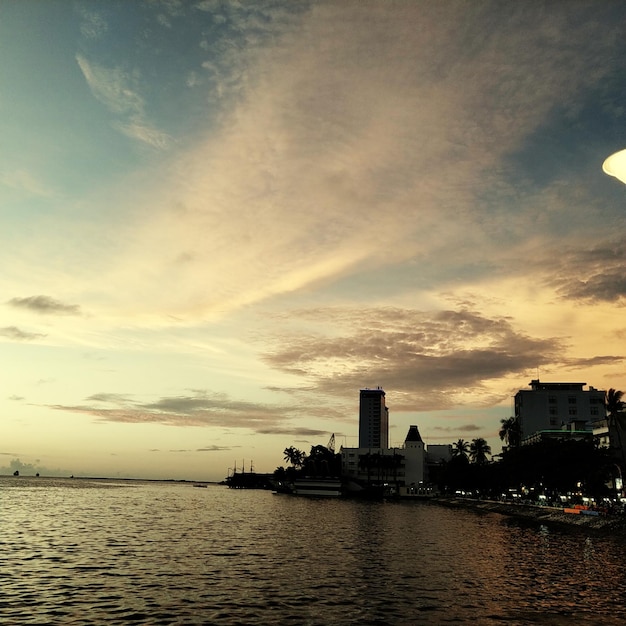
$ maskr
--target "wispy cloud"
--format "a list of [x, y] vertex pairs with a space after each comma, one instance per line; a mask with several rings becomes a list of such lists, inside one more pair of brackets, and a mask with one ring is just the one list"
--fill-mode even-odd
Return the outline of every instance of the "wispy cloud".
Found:
[[[73, 11], [80, 38], [69, 64], [61, 28], [44, 41], [9, 25], [27, 9], [7, 13], [7, 53], [16, 67], [6, 116], [0, 190], [5, 192], [0, 282], [0, 340], [12, 362], [5, 400], [17, 436], [26, 414], [36, 433], [50, 414], [103, 454], [116, 451], [115, 473], [131, 458], [131, 440], [119, 443], [120, 428], [164, 454], [152, 463], [163, 473], [168, 462], [179, 472], [185, 463], [207, 468], [238, 440], [269, 460], [293, 440], [325, 442], [338, 425], [351, 440], [358, 422], [358, 389], [380, 385], [386, 389], [398, 439], [410, 422], [446, 441], [477, 432], [497, 439], [498, 418], [509, 414], [511, 395], [531, 378], [586, 380], [589, 384], [619, 387], [624, 371], [626, 276], [623, 187], [599, 169], [606, 149], [623, 140], [623, 15], [620, 2], [452, 2], [262, 0], [254, 2], [156, 0], [142, 3], [80, 2]], [[68, 23], [51, 3], [50, 28]], [[28, 60], [49, 53], [55, 63], [28, 64]], [[54, 362], [42, 355], [36, 341], [59, 356]], [[27, 450], [42, 441], [25, 433]]]
[[24, 309], [40, 314], [61, 315], [78, 315], [81, 313], [79, 305], [71, 304], [66, 304], [49, 296], [43, 295], [38, 295], [21, 298], [17, 297], [11, 299], [6, 303], [13, 307]]
[[[132, 402], [129, 397], [119, 394], [102, 393], [92, 395], [87, 399], [91, 404], [77, 405], [53, 405], [53, 409], [90, 415], [106, 422], [137, 423], [158, 423], [173, 426], [194, 426], [250, 429], [257, 432], [283, 424], [299, 412], [299, 408], [232, 400], [226, 394], [197, 391], [193, 395], [164, 397], [155, 402], [147, 403]], [[112, 404], [115, 406], [103, 408], [101, 402]]]
[[546, 282], [556, 288], [558, 293], [564, 298], [589, 302], [611, 302], [623, 306], [626, 302], [626, 237], [621, 236], [605, 240], [600, 243], [594, 243], [590, 246], [580, 245], [576, 247], [565, 246], [549, 268], [554, 275]]
[[472, 433], [482, 431], [484, 428], [475, 424], [464, 424], [466, 425], [446, 426], [435, 426], [431, 427], [432, 432], [455, 433]]
[[[227, 451], [235, 449], [242, 446], [224, 446], [212, 445], [204, 447], [195, 449], [196, 448], [180, 449], [171, 449], [167, 451], [170, 453], [207, 453]], [[149, 452], [162, 452], [162, 450], [158, 449], [150, 449]]]
[[140, 94], [136, 85], [136, 80], [129, 73], [118, 67], [108, 68], [89, 61], [82, 55], [77, 55], [76, 60], [94, 96], [119, 118], [113, 125], [119, 130], [131, 138], [136, 139], [157, 148], [166, 148], [172, 138], [167, 134], [153, 127], [147, 120], [145, 109], [145, 100]]
[[32, 341], [46, 337], [46, 335], [41, 333], [37, 333], [29, 332], [24, 331], [15, 326], [0, 328], [0, 336], [5, 337], [12, 340], [21, 341]]
[[[481, 397], [486, 405], [502, 402], [502, 396], [489, 394], [485, 384], [489, 381], [514, 374], [520, 375], [537, 366], [562, 362], [564, 345], [560, 338], [533, 338], [514, 330], [510, 320], [503, 318], [488, 318], [476, 312], [464, 310], [428, 312], [395, 308], [358, 310], [335, 308], [285, 313], [284, 332], [274, 338], [276, 349], [265, 354], [266, 363], [283, 371], [300, 376], [326, 394], [344, 396], [363, 386], [383, 385], [395, 389], [395, 407], [399, 410], [426, 410], [453, 407], [472, 397]], [[305, 336], [295, 331], [288, 335], [289, 318], [296, 327], [298, 321], [307, 320], [309, 331]]]
[[109, 27], [106, 19], [102, 13], [96, 11], [90, 10], [84, 5], [77, 5], [76, 9], [82, 20], [80, 26], [81, 35], [89, 40], [97, 40], [102, 38], [104, 34], [108, 31]]
[[132, 403], [130, 396], [122, 394], [108, 393], [97, 393], [99, 394], [94, 394], [86, 398], [86, 401], [93, 402], [97, 402], [117, 404]]
[[[582, 21], [571, 24], [566, 11], [554, 9], [539, 21], [536, 13], [512, 8], [487, 16], [485, 9], [449, 4], [436, 8], [424, 3], [348, 5], [318, 4], [311, 11], [245, 61], [238, 99], [219, 121], [171, 164], [171, 173], [144, 203], [152, 207], [149, 221], [139, 224], [120, 260], [120, 268], [147, 264], [174, 288], [165, 301], [145, 283], [138, 285], [144, 306], [166, 306], [173, 314], [196, 317], [222, 314], [271, 297], [329, 283], [363, 271], [410, 264], [425, 269], [424, 280], [438, 278], [454, 285], [461, 274], [493, 275], [501, 258], [518, 267], [529, 225], [519, 209], [529, 191], [529, 181], [516, 180], [505, 164], [559, 103], [571, 100], [601, 78], [600, 60], [610, 45], [599, 25]], [[123, 80], [115, 72], [98, 80], [92, 72], [97, 91], [124, 111], [141, 110], [140, 99], [123, 95]], [[586, 54], [571, 55], [571, 37], [586, 43]], [[183, 257], [191, 260], [184, 267], [174, 261]], [[492, 27], [485, 32], [485, 18]]]
[[12, 189], [24, 192], [30, 195], [48, 198], [53, 198], [58, 194], [53, 189], [43, 182], [33, 173], [22, 169], [16, 170], [0, 172], [0, 184]]
[[145, 103], [143, 99], [130, 84], [130, 76], [120, 68], [106, 68], [94, 63], [90, 63], [84, 56], [77, 55], [76, 60], [94, 96], [104, 104], [108, 109], [117, 114], [138, 115], [143, 115]]
[[291, 428], [278, 427], [274, 428], [262, 428], [257, 431], [260, 434], [283, 435], [297, 437], [316, 437], [327, 436], [331, 434], [329, 430], [322, 430], [303, 427], [293, 427]]
[[626, 361], [626, 356], [622, 356], [606, 355], [608, 356], [603, 356], [572, 358], [565, 358], [562, 363], [562, 367], [565, 369], [573, 369], [578, 370], [586, 368], [591, 368], [606, 365], [618, 365]]
[[114, 127], [124, 134], [133, 139], [139, 140], [156, 148], [163, 149], [167, 148], [171, 144], [172, 140], [170, 135], [144, 123], [136, 121], [132, 121], [128, 123], [115, 123]]

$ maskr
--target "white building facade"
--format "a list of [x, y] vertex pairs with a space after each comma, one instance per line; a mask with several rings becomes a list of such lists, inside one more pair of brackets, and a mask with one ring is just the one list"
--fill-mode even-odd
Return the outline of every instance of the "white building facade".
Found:
[[396, 489], [399, 495], [406, 495], [417, 492], [426, 480], [426, 452], [424, 443], [421, 438], [417, 426], [411, 426], [402, 448], [375, 448], [365, 447], [341, 449], [342, 473], [343, 477], [355, 480], [355, 489], [359, 485], [388, 485]]
[[515, 396], [515, 416], [520, 424], [522, 441], [542, 431], [571, 430], [574, 426], [579, 430], [583, 424], [584, 428], [591, 431], [593, 423], [605, 415], [604, 406], [605, 392], [590, 386], [588, 390], [583, 389], [586, 383], [543, 383], [538, 379], [530, 381], [531, 390], [519, 390]]

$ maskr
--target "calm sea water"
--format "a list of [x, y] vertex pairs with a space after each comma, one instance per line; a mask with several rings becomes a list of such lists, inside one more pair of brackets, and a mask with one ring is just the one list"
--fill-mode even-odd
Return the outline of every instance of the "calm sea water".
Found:
[[626, 623], [626, 545], [622, 540], [513, 522], [498, 515], [452, 510], [425, 503], [385, 503], [309, 500], [257, 491], [236, 491], [215, 485], [203, 490], [184, 484], [100, 481], [0, 477], [0, 623], [17, 624], [466, 624], [615, 624]]

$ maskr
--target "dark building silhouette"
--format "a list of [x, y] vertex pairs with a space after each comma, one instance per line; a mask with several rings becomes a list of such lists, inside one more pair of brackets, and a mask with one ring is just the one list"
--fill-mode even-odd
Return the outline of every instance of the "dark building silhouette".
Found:
[[385, 404], [385, 392], [380, 387], [376, 389], [364, 389], [360, 390], [359, 433], [359, 448], [387, 449], [389, 441], [388, 430], [389, 432], [389, 411]]

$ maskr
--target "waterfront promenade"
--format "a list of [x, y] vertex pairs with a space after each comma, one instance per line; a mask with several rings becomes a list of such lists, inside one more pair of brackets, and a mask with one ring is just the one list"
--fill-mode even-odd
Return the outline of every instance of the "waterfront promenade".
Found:
[[523, 502], [518, 503], [479, 499], [464, 497], [448, 497], [442, 496], [432, 500], [438, 504], [451, 508], [462, 508], [482, 512], [498, 513], [503, 515], [545, 523], [564, 525], [622, 536], [626, 539], [626, 514], [608, 514], [592, 515], [574, 514], [565, 512], [563, 507], [547, 506]]

